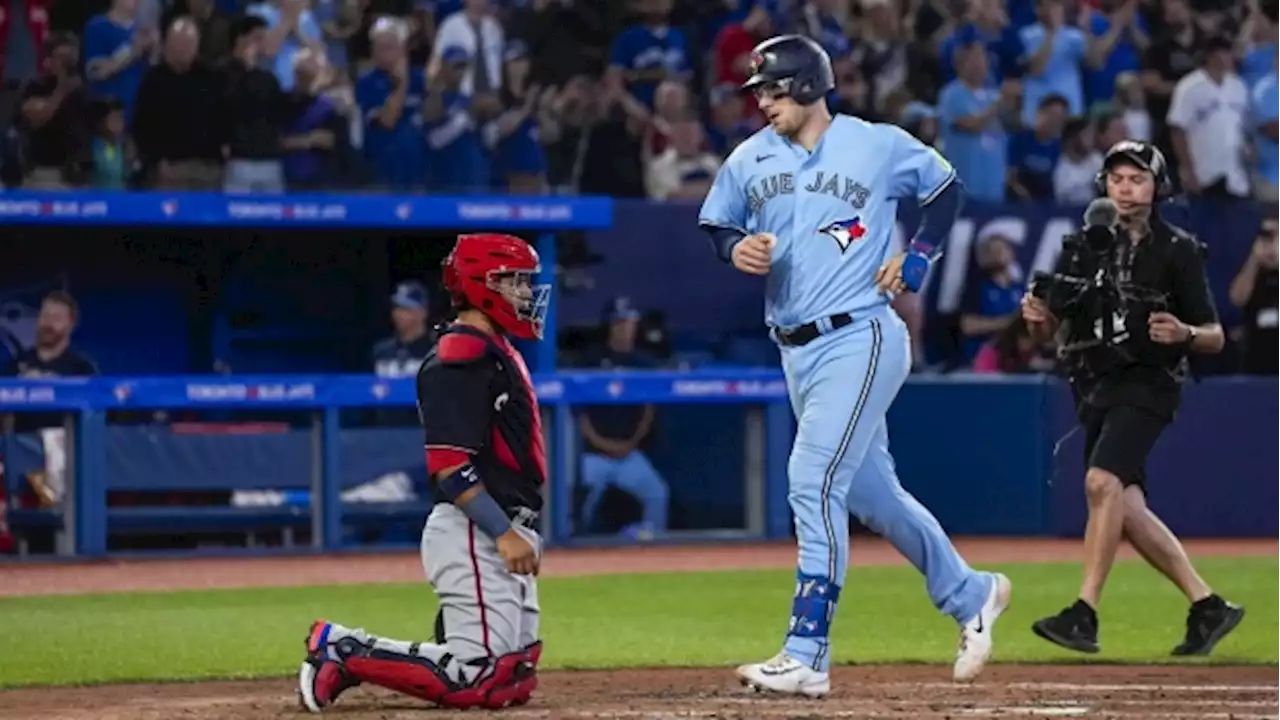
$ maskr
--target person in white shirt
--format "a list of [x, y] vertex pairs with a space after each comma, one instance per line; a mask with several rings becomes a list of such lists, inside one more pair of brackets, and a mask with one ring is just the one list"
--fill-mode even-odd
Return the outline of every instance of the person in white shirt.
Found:
[[1152, 141], [1153, 137], [1152, 119], [1147, 109], [1145, 93], [1140, 76], [1134, 72], [1125, 71], [1116, 75], [1116, 103], [1121, 111], [1126, 130], [1126, 138], [1146, 142]]
[[444, 48], [457, 47], [464, 49], [476, 61], [472, 63], [471, 70], [463, 80], [460, 90], [464, 95], [496, 94], [501, 90], [505, 37], [503, 28], [491, 10], [491, 0], [464, 0], [462, 11], [451, 14], [442, 21], [437, 31], [428, 73], [433, 78], [441, 62], [441, 55]]
[[670, 146], [650, 162], [646, 170], [646, 188], [650, 198], [656, 200], [679, 199], [693, 199], [700, 200], [706, 195], [721, 164], [721, 159], [704, 150], [704, 136], [702, 127], [695, 119], [686, 119], [676, 123], [671, 127]]
[[1093, 129], [1084, 118], [1072, 118], [1064, 126], [1059, 160], [1053, 174], [1054, 198], [1060, 205], [1085, 206], [1096, 197], [1095, 179], [1103, 164], [1102, 154], [1095, 149]]
[[1182, 190], [1189, 195], [1223, 198], [1230, 197], [1243, 198], [1249, 196], [1249, 176], [1245, 161], [1246, 145], [1245, 128], [1249, 105], [1248, 90], [1235, 72], [1232, 42], [1227, 37], [1215, 36], [1205, 41], [1202, 67], [1185, 76], [1176, 84], [1167, 118], [1174, 152], [1178, 162]]

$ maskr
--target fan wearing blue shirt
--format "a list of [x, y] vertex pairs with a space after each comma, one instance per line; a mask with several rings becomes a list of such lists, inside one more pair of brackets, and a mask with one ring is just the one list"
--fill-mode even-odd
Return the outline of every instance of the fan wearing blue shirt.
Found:
[[939, 53], [939, 60], [944, 80], [949, 82], [957, 77], [959, 64], [958, 51], [975, 42], [982, 42], [988, 53], [988, 80], [995, 85], [1005, 79], [1014, 77], [1018, 74], [1022, 51], [1016, 27], [1010, 24], [1001, 0], [971, 0], [968, 17], [969, 21], [959, 27], [942, 42]]
[[1280, 96], [1274, 57], [1271, 71], [1254, 86], [1251, 91], [1252, 121], [1257, 158], [1255, 167], [1256, 175], [1254, 194], [1259, 201], [1270, 203], [1277, 203], [1277, 191], [1280, 186], [1280, 148], [1278, 144], [1277, 121], [1280, 116]]
[[1092, 37], [1088, 51], [1087, 63], [1090, 70], [1086, 78], [1087, 86], [1087, 98], [1089, 103], [1108, 101], [1113, 97], [1116, 77], [1123, 71], [1141, 72], [1141, 57], [1150, 44], [1150, 37], [1137, 0], [1099, 0], [1099, 10], [1089, 13], [1089, 31]]
[[1037, 22], [1022, 29], [1019, 33], [1026, 69], [1023, 86], [1022, 120], [1028, 127], [1032, 124], [1043, 99], [1050, 95], [1058, 95], [1066, 100], [1070, 114], [1074, 116], [1082, 115], [1085, 107], [1083, 91], [1082, 68], [1086, 58], [1087, 42], [1085, 34], [1079, 29], [1065, 24], [1065, 9], [1063, 0], [1038, 0], [1036, 7]]
[[525, 44], [517, 40], [508, 42], [504, 56], [504, 76], [503, 88], [506, 112], [485, 127], [486, 145], [493, 147], [494, 180], [504, 184], [508, 191], [516, 193], [540, 193], [546, 188], [546, 159], [540, 140], [538, 121], [538, 108], [544, 93], [540, 86], [530, 87], [528, 81], [531, 65]]
[[635, 4], [645, 22], [625, 28], [612, 45], [606, 79], [608, 90], [617, 97], [627, 112], [634, 117], [646, 117], [653, 106], [655, 92], [659, 83], [667, 79], [686, 81], [690, 73], [687, 38], [680, 30], [669, 27], [668, 20], [674, 0], [638, 0]]
[[959, 178], [964, 182], [969, 199], [980, 202], [997, 203], [1004, 202], [1008, 143], [1006, 123], [1016, 97], [1010, 92], [1002, 92], [989, 82], [986, 47], [976, 42], [958, 50], [956, 57], [959, 77], [946, 85], [939, 95], [939, 109], [943, 155], [953, 164]]
[[378, 19], [370, 31], [373, 67], [361, 75], [356, 84], [355, 95], [364, 120], [363, 137], [364, 155], [379, 182], [391, 188], [404, 190], [419, 187], [425, 179], [426, 150], [423, 133], [422, 105], [425, 93], [425, 81], [421, 69], [409, 67], [405, 51], [408, 30], [402, 21], [388, 18]]
[[1053, 176], [1061, 151], [1061, 136], [1068, 113], [1068, 105], [1065, 99], [1058, 95], [1051, 95], [1042, 99], [1032, 127], [1016, 133], [1010, 140], [1008, 158], [1008, 187], [1016, 199], [1033, 201], [1053, 199]]
[[136, 95], [142, 77], [150, 63], [150, 55], [158, 39], [156, 28], [142, 26], [136, 21], [138, 0], [113, 0], [108, 12], [91, 18], [84, 28], [83, 41], [86, 77], [90, 94], [98, 98], [112, 98], [122, 103], [127, 121], [131, 119]]
[[262, 18], [267, 23], [267, 32], [264, 38], [264, 54], [270, 58], [270, 65], [283, 91], [292, 91], [294, 80], [294, 59], [299, 51], [309, 46], [323, 53], [323, 35], [318, 22], [304, 0], [281, 0], [277, 3], [263, 2], [248, 7], [246, 13]]
[[460, 89], [474, 59], [468, 51], [458, 46], [443, 48], [439, 69], [428, 90], [423, 110], [428, 156], [428, 186], [431, 190], [445, 192], [483, 192], [489, 189], [491, 178], [490, 159], [482, 143], [477, 117], [481, 109], [474, 107], [473, 99], [462, 93]]

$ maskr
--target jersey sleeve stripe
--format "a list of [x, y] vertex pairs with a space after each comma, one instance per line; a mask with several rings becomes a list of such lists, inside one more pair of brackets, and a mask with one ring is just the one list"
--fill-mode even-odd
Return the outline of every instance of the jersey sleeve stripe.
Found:
[[931, 203], [954, 182], [957, 176], [954, 167], [950, 167], [947, 177], [940, 183], [938, 187], [931, 192], [925, 197], [918, 202], [920, 206], [927, 205]]

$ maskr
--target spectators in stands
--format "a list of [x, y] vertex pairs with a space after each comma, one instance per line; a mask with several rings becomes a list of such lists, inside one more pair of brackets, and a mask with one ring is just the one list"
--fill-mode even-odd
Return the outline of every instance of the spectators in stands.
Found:
[[980, 240], [975, 251], [978, 274], [968, 274], [960, 310], [959, 327], [963, 340], [962, 352], [966, 360], [972, 361], [984, 343], [1003, 330], [1018, 316], [1019, 304], [1027, 288], [1017, 275], [1016, 260], [1012, 244], [1007, 238], [999, 235], [991, 235]]
[[890, 94], [906, 85], [909, 72], [907, 43], [901, 15], [898, 11], [897, 3], [892, 0], [861, 0], [863, 21], [854, 25], [855, 37], [849, 55], [859, 74], [868, 87], [868, 106], [881, 117], [886, 111], [886, 101]]
[[939, 101], [939, 110], [943, 150], [956, 169], [958, 175], [965, 184], [969, 197], [980, 202], [1002, 202], [1005, 197], [1008, 135], [1005, 127], [1012, 125], [1017, 97], [1013, 82], [1006, 82], [998, 89], [989, 80], [987, 48], [982, 43], [974, 42], [956, 49], [958, 77], [943, 88]]
[[126, 117], [131, 118], [136, 94], [143, 75], [150, 61], [151, 53], [159, 40], [157, 27], [137, 22], [138, 0], [112, 0], [109, 11], [91, 19], [85, 27], [83, 42], [84, 67], [90, 93], [95, 97], [112, 97], [124, 104]]
[[459, 51], [471, 61], [458, 89], [464, 95], [479, 98], [484, 95], [495, 97], [502, 87], [503, 77], [503, 61], [506, 48], [506, 39], [504, 29], [493, 11], [490, 0], [463, 0], [461, 10], [443, 18], [438, 28], [429, 74], [434, 74], [437, 66], [449, 62], [443, 55], [446, 50]]
[[1084, 112], [1085, 106], [1082, 81], [1088, 43], [1084, 30], [1067, 24], [1065, 0], [1036, 0], [1036, 23], [1023, 28], [1019, 35], [1027, 67], [1023, 90], [1022, 121], [1029, 126], [1034, 124], [1045, 97], [1059, 96], [1066, 102], [1068, 115], [1079, 116]]
[[136, 155], [133, 144], [126, 134], [123, 104], [116, 100], [111, 99], [95, 102], [92, 114], [95, 129], [92, 141], [92, 184], [95, 188], [110, 190], [125, 190], [133, 171]]
[[745, 102], [737, 86], [721, 85], [712, 89], [710, 96], [710, 118], [707, 130], [707, 144], [710, 151], [724, 159], [740, 143], [756, 131], [760, 126], [758, 114], [746, 115], [743, 110], [744, 106], [757, 107], [754, 102]]
[[210, 67], [215, 67], [231, 54], [231, 21], [218, 7], [216, 0], [174, 0], [165, 16], [164, 26], [172, 31], [172, 27], [177, 19], [185, 17], [195, 24], [199, 40], [197, 55], [200, 61]]
[[1031, 336], [1024, 320], [1017, 316], [1011, 323], [992, 338], [983, 344], [974, 359], [973, 372], [985, 374], [1015, 374], [1035, 372], [1047, 372], [1052, 370], [1052, 360], [1045, 357], [1042, 349]]
[[280, 89], [287, 91], [293, 88], [295, 56], [305, 48], [323, 54], [322, 32], [314, 15], [308, 6], [310, 0], [268, 0], [250, 5], [246, 10], [249, 15], [261, 18], [265, 24], [265, 31], [257, 42], [256, 52], [273, 71]]
[[640, 122], [646, 121], [653, 106], [658, 85], [667, 79], [683, 83], [688, 81], [690, 75], [689, 46], [683, 31], [669, 26], [669, 16], [672, 10], [673, 0], [637, 0], [634, 4], [644, 21], [628, 27], [614, 41], [610, 55], [610, 62], [606, 77], [606, 91], [611, 101], [619, 104], [629, 117]]
[[718, 157], [703, 150], [704, 138], [702, 125], [690, 117], [672, 126], [671, 145], [664, 152], [650, 162], [646, 172], [646, 183], [649, 197], [656, 200], [676, 199], [698, 201], [705, 197], [721, 163]]
[[201, 41], [198, 26], [189, 19], [178, 18], [170, 27], [164, 41], [163, 61], [147, 70], [139, 87], [132, 130], [143, 172], [157, 189], [204, 191], [215, 190], [222, 186], [222, 148], [225, 142], [225, 118], [223, 102], [223, 78], [213, 67], [197, 57]]
[[1139, 10], [1139, 0], [1099, 0], [1096, 10], [1089, 10], [1087, 4], [1080, 5], [1088, 15], [1087, 24], [1080, 23], [1090, 36], [1087, 55], [1089, 69], [1086, 94], [1091, 103], [1109, 100], [1114, 95], [1116, 77], [1123, 72], [1136, 72], [1141, 69], [1140, 62], [1143, 53], [1151, 43], [1146, 24]]
[[1280, 189], [1280, 146], [1277, 142], [1277, 120], [1280, 116], [1278, 105], [1280, 98], [1280, 86], [1277, 78], [1276, 57], [1273, 53], [1271, 71], [1260, 78], [1251, 91], [1251, 115], [1250, 124], [1254, 148], [1253, 179], [1254, 197], [1263, 203], [1276, 204]]
[[79, 64], [78, 40], [74, 36], [59, 33], [50, 36], [41, 76], [26, 85], [22, 93], [20, 122], [26, 141], [26, 175], [23, 186], [34, 189], [61, 189], [81, 183], [89, 149], [88, 100], [77, 69]]
[[426, 85], [423, 70], [409, 66], [405, 45], [409, 32], [405, 21], [384, 18], [377, 21], [369, 32], [372, 48], [372, 67], [362, 74], [356, 86], [356, 99], [364, 119], [363, 132], [364, 156], [379, 183], [391, 188], [406, 189], [420, 185], [426, 178], [426, 140], [423, 130], [422, 106], [426, 95]]
[[1167, 118], [1171, 131], [1172, 146], [1178, 161], [1182, 189], [1190, 195], [1217, 198], [1242, 198], [1249, 196], [1249, 174], [1245, 166], [1246, 140], [1245, 133], [1249, 96], [1244, 84], [1234, 70], [1233, 45], [1225, 36], [1214, 36], [1204, 41], [1201, 67], [1185, 76], [1176, 84]]
[[1054, 196], [1053, 177], [1061, 150], [1061, 138], [1064, 124], [1067, 118], [1068, 102], [1062, 96], [1054, 94], [1042, 98], [1031, 128], [1017, 133], [1009, 140], [1008, 183], [1012, 198], [1027, 200], [1048, 200]]
[[488, 154], [483, 145], [479, 128], [496, 117], [501, 110], [501, 101], [495, 93], [487, 91], [469, 95], [462, 90], [478, 59], [471, 57], [464, 48], [455, 46], [443, 49], [435, 76], [430, 79], [422, 114], [428, 149], [427, 167], [429, 188], [441, 192], [482, 192], [489, 187], [491, 168]]
[[1059, 204], [1084, 206], [1097, 195], [1095, 181], [1096, 175], [1103, 167], [1103, 156], [1094, 141], [1094, 131], [1087, 120], [1076, 118], [1067, 122], [1064, 127], [1060, 156], [1053, 175], [1054, 198]]
[[[279, 44], [278, 36], [268, 35], [267, 23], [257, 15], [246, 15], [238, 21], [232, 32], [233, 58], [226, 68], [225, 90], [222, 96], [227, 123], [225, 176], [223, 182], [224, 191], [230, 193], [281, 193], [285, 191], [282, 158], [281, 132], [285, 115], [285, 98], [278, 80], [279, 62], [274, 73], [261, 69], [260, 61], [270, 56], [264, 52], [268, 42]], [[292, 27], [288, 14], [294, 0], [282, 0], [284, 18], [277, 27]], [[290, 88], [293, 83], [292, 63], [299, 53], [290, 51]]]
[[524, 42], [517, 40], [510, 41], [504, 57], [504, 79], [502, 93], [503, 113], [485, 129], [486, 145], [492, 149], [494, 183], [512, 193], [535, 194], [545, 190], [547, 162], [540, 140], [540, 128], [542, 116], [548, 113], [555, 96], [555, 88], [530, 84], [531, 63]]
[[305, 48], [295, 56], [294, 90], [286, 97], [282, 130], [283, 166], [285, 179], [290, 190], [305, 191], [336, 186], [348, 159], [348, 135], [349, 121], [339, 104], [323, 93], [332, 71], [323, 55]]
[[[24, 4], [6, 3], [6, 12], [0, 14], [0, 79], [13, 88], [36, 78], [41, 72], [42, 49], [50, 30], [49, 0], [26, 0]], [[66, 29], [79, 31], [82, 25], [73, 25]], [[18, 11], [19, 6], [25, 11]]]
[[1248, 374], [1276, 376], [1278, 369], [1277, 346], [1280, 342], [1280, 308], [1277, 303], [1280, 290], [1280, 259], [1277, 252], [1277, 223], [1274, 210], [1263, 220], [1249, 256], [1231, 283], [1229, 294], [1232, 304], [1241, 309], [1243, 316], [1241, 340], [1243, 346], [1241, 370]]
[[1148, 111], [1145, 94], [1140, 76], [1135, 73], [1126, 71], [1117, 76], [1115, 105], [1124, 122], [1126, 138], [1151, 142], [1154, 138], [1153, 118]]
[[1003, 0], [968, 0], [963, 6], [963, 14], [953, 32], [941, 43], [938, 60], [945, 81], [949, 82], [959, 76], [961, 63], [960, 50], [974, 43], [980, 43], [986, 50], [987, 60], [984, 66], [986, 82], [996, 87], [1005, 79], [1017, 76], [1024, 52], [1016, 28], [1010, 21]]

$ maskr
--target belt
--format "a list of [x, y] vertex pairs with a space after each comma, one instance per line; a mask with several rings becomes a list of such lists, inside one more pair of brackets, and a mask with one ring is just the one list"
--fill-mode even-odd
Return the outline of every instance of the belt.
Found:
[[[506, 514], [513, 524], [524, 527], [531, 530], [540, 531], [538, 526], [540, 513], [524, 506], [509, 508], [503, 508], [504, 513]], [[447, 500], [438, 499], [435, 504], [457, 505]]]
[[[816, 339], [823, 334], [850, 325], [853, 321], [853, 316], [848, 313], [838, 313], [817, 321], [812, 322], [787, 330], [775, 327], [774, 334], [775, 341], [780, 345], [786, 347], [797, 347], [805, 345]], [[828, 327], [823, 329], [824, 320]]]

